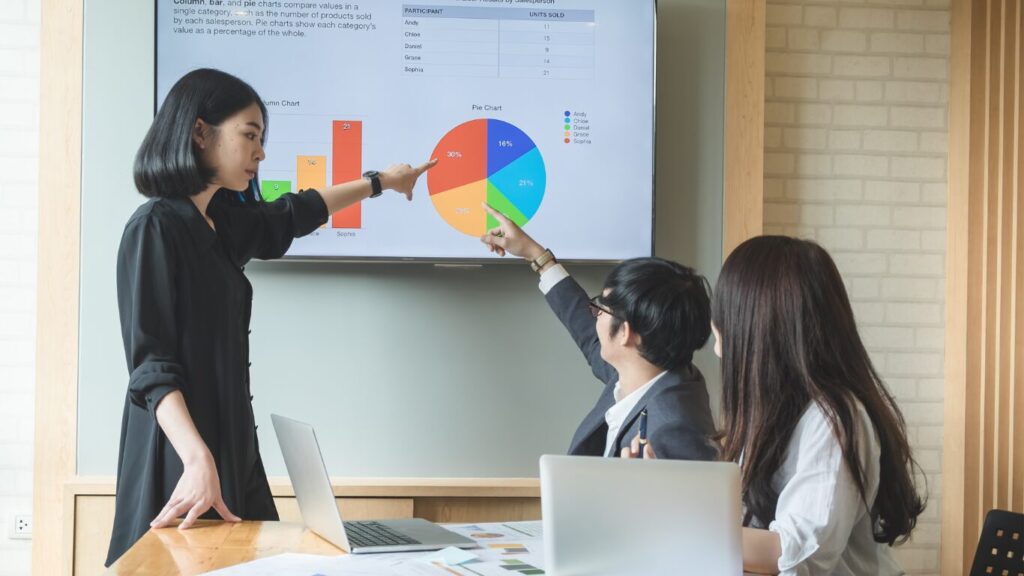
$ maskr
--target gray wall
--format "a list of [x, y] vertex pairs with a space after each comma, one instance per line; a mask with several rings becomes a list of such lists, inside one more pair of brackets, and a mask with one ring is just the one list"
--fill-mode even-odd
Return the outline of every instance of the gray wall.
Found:
[[[524, 265], [495, 265], [469, 270], [436, 269], [422, 264], [378, 265], [276, 262], [254, 263], [246, 268], [255, 290], [252, 327], [253, 391], [262, 452], [270, 475], [286, 474], [268, 416], [273, 411], [308, 421], [317, 428], [329, 471], [336, 476], [495, 477], [536, 476], [538, 455], [564, 452], [574, 428], [598, 396], [601, 388], [536, 289], [536, 276]], [[153, 2], [132, 0], [86, 0], [83, 144], [81, 321], [78, 432], [78, 474], [111, 476], [116, 470], [119, 433], [127, 376], [117, 314], [114, 263], [123, 224], [142, 199], [133, 188], [130, 163], [153, 115]], [[725, 10], [721, 0], [663, 0], [659, 3], [656, 240], [659, 255], [699, 267], [713, 282], [721, 262], [724, 104]], [[570, 269], [589, 291], [596, 291], [609, 268], [577, 266]], [[697, 357], [718, 406], [718, 367], [708, 347]]]

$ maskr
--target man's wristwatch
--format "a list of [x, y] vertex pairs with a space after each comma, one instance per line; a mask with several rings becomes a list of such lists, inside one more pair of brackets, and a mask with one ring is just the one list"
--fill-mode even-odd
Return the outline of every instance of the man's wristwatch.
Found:
[[380, 172], [373, 170], [363, 172], [362, 177], [370, 182], [372, 187], [372, 192], [369, 198], [376, 198], [382, 194], [382, 186], [380, 182]]
[[546, 249], [543, 253], [535, 259], [530, 261], [530, 265], [533, 271], [538, 272], [549, 263], [557, 263], [557, 261], [550, 249]]

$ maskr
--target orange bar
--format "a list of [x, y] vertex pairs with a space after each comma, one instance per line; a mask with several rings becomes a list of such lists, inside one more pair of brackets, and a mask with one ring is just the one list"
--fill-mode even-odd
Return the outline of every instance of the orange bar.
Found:
[[298, 156], [296, 159], [296, 176], [297, 190], [314, 189], [319, 190], [323, 190], [327, 185], [326, 167], [327, 165], [325, 156]]
[[[362, 121], [333, 121], [332, 172], [332, 181], [334, 185], [359, 179], [362, 174]], [[340, 228], [355, 229], [361, 228], [361, 201], [336, 213], [332, 217], [332, 228]]]
[[312, 189], [323, 190], [327, 186], [326, 167], [326, 156], [297, 156], [296, 163], [297, 185], [298, 190]]

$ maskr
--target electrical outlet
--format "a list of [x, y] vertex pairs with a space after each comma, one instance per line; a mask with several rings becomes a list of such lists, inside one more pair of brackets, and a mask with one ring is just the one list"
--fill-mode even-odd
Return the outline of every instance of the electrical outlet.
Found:
[[32, 519], [31, 515], [17, 515], [13, 517], [13, 521], [10, 527], [10, 539], [32, 539]]

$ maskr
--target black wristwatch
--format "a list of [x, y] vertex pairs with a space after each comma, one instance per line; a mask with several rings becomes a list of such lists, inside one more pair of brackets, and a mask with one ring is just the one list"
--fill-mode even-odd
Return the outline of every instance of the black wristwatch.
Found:
[[382, 194], [382, 186], [380, 180], [380, 172], [373, 170], [363, 172], [362, 177], [370, 182], [372, 187], [372, 192], [369, 198], [376, 198]]

